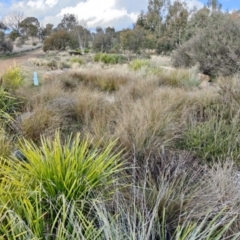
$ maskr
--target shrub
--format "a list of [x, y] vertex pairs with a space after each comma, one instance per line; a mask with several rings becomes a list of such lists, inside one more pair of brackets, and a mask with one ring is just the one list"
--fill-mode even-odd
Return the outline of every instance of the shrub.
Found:
[[69, 47], [70, 41], [70, 36], [68, 32], [64, 30], [60, 30], [56, 32], [55, 32], [50, 36], [44, 40], [43, 47], [43, 51], [45, 52], [51, 50], [65, 50], [68, 45]]
[[149, 65], [149, 60], [146, 60], [136, 59], [134, 60], [129, 63], [129, 67], [135, 71], [136, 71], [144, 67], [150, 66]]
[[207, 27], [201, 30], [192, 38], [180, 47], [173, 56], [173, 65], [176, 67], [189, 67], [194, 65], [198, 62], [200, 71], [211, 76], [218, 76], [220, 75], [225, 76], [232, 75], [240, 70], [240, 65], [239, 56], [240, 52], [239, 48], [240, 42], [240, 26], [239, 22], [232, 20], [228, 15], [218, 12], [214, 12], [209, 19]]
[[20, 67], [16, 65], [12, 67], [9, 67], [6, 72], [2, 75], [3, 83], [3, 87], [7, 89], [14, 90], [15, 90], [20, 87], [23, 83], [24, 79], [24, 76], [22, 71]]
[[11, 41], [4, 41], [0, 42], [0, 52], [4, 52], [4, 53], [8, 52], [12, 52], [13, 48], [13, 45]]
[[109, 54], [103, 53], [105, 54], [100, 53], [96, 53], [98, 54], [95, 54], [94, 59], [95, 62], [102, 62], [106, 64], [112, 64], [123, 63], [127, 61], [127, 58], [121, 55]]
[[84, 64], [84, 63], [83, 59], [79, 58], [72, 58], [71, 61], [71, 63], [79, 63], [80, 65]]
[[96, 62], [100, 62], [100, 61], [102, 54], [100, 53], [96, 53], [94, 56], [94, 61]]

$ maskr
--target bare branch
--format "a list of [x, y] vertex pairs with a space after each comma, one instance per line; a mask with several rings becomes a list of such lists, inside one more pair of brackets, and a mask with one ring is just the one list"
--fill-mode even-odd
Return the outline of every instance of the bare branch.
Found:
[[13, 12], [12, 12], [5, 16], [2, 21], [4, 25], [10, 29], [15, 30], [18, 32], [19, 32], [20, 26], [21, 21], [25, 18], [24, 15], [24, 13], [20, 11], [15, 11]]

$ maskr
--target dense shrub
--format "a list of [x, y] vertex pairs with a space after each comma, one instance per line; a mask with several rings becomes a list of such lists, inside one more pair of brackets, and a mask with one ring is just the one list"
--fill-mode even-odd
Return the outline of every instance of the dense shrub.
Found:
[[178, 49], [173, 56], [173, 65], [176, 67], [190, 67], [198, 63], [200, 71], [211, 76], [220, 76], [218, 75], [226, 76], [234, 74], [240, 70], [240, 61], [239, 56], [240, 52], [239, 48], [240, 44], [240, 24], [236, 21], [230, 18], [228, 15], [220, 13], [214, 13], [209, 19], [208, 23], [206, 28], [202, 29], [192, 38]]
[[83, 59], [75, 57], [76, 58], [73, 58], [71, 59], [71, 63], [79, 63], [80, 65], [83, 64], [84, 64], [84, 63]]
[[135, 71], [141, 69], [141, 68], [149, 66], [149, 62], [148, 60], [136, 59], [132, 61], [131, 61], [129, 65], [129, 67]]
[[69, 46], [70, 38], [70, 36], [68, 32], [64, 30], [60, 30], [54, 33], [49, 37], [45, 39], [43, 47], [43, 51], [54, 50], [65, 50], [66, 47]]
[[13, 48], [13, 45], [11, 41], [5, 41], [1, 43], [0, 44], [0, 52], [12, 52]]
[[104, 53], [105, 54], [100, 53], [96, 53], [98, 54], [95, 54], [94, 59], [95, 62], [102, 62], [106, 64], [114, 64], [123, 63], [127, 61], [127, 58], [125, 56], [112, 54], [108, 54]]
[[14, 66], [9, 68], [8, 68], [6, 72], [2, 75], [3, 83], [4, 88], [14, 90], [18, 88], [22, 85], [24, 78], [23, 73], [20, 67], [18, 66]]

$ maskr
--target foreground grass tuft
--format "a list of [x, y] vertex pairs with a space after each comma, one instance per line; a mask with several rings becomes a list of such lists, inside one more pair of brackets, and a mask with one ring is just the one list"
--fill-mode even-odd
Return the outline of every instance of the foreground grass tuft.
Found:
[[[10, 237], [7, 239], [13, 239], [20, 235], [24, 239], [33, 236], [40, 238], [54, 234], [59, 235], [58, 231], [65, 229], [65, 225], [69, 214], [74, 214], [77, 219], [79, 215], [84, 213], [85, 219], [88, 211], [91, 211], [91, 202], [95, 199], [105, 199], [113, 193], [112, 185], [117, 179], [116, 173], [118, 173], [122, 167], [119, 161], [120, 153], [116, 154], [113, 152], [114, 142], [92, 146], [90, 141], [86, 139], [81, 139], [79, 134], [62, 142], [58, 132], [53, 141], [42, 137], [41, 148], [33, 143], [26, 140], [22, 141], [20, 145], [20, 150], [27, 160], [23, 162], [13, 157], [9, 159], [2, 159], [0, 174], [1, 178], [0, 189], [1, 192], [0, 203], [1, 222], [0, 227], [0, 235]], [[73, 224], [66, 228], [74, 228]], [[62, 219], [63, 225], [58, 221]]]

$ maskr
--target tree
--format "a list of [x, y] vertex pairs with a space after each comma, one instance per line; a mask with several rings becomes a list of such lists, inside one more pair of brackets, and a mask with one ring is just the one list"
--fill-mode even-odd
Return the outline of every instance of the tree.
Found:
[[218, 0], [208, 0], [207, 5], [207, 7], [211, 9], [213, 11], [220, 11], [222, 6], [221, 2], [220, 4]]
[[74, 14], [71, 14], [67, 13], [69, 14], [64, 14], [64, 16], [62, 20], [61, 19], [61, 23], [58, 24], [57, 29], [59, 29], [69, 31], [73, 29], [74, 27], [78, 25], [78, 23], [77, 19]]
[[52, 33], [49, 37], [44, 40], [43, 49], [44, 51], [53, 50], [65, 50], [66, 47], [70, 45], [71, 37], [70, 38], [70, 33], [65, 30], [59, 30], [56, 32]]
[[135, 52], [138, 52], [141, 48], [143, 45], [145, 33], [144, 29], [138, 26], [136, 26], [133, 30], [129, 29], [124, 30], [120, 32], [120, 39], [121, 45], [123, 50], [127, 50]]
[[4, 53], [9, 51], [10, 53], [13, 49], [13, 45], [12, 42], [8, 40], [8, 42], [5, 37], [5, 33], [2, 31], [0, 31], [0, 53]]
[[14, 41], [18, 38], [16, 37], [19, 37], [19, 35], [17, 31], [16, 30], [13, 30], [9, 33], [8, 37], [13, 41]]
[[12, 12], [5, 16], [2, 21], [4, 25], [8, 28], [12, 30], [14, 30], [18, 33], [20, 34], [20, 24], [24, 18], [24, 13], [20, 11], [16, 11]]
[[2, 21], [1, 23], [0, 21], [0, 30], [6, 30], [7, 28]]
[[24, 19], [19, 25], [21, 33], [26, 36], [31, 36], [32, 38], [37, 36], [39, 32], [40, 26], [40, 24], [37, 18], [33, 17], [28, 17]]
[[97, 33], [93, 34], [93, 49], [97, 52], [104, 52], [105, 50], [105, 34], [103, 29], [101, 29], [103, 28], [99, 26], [97, 27], [96, 28], [96, 32]]
[[186, 27], [185, 39], [186, 41], [190, 39], [192, 37], [201, 29], [202, 29], [206, 28], [211, 14], [210, 15], [210, 11], [208, 8], [204, 6], [204, 7], [200, 9], [193, 13]]
[[186, 37], [186, 29], [187, 27], [189, 14], [185, 3], [179, 1], [175, 1], [172, 5], [169, 6], [167, 16], [166, 14], [166, 19], [163, 25], [163, 34], [159, 37], [157, 45], [157, 52], [159, 53], [173, 51], [171, 50], [175, 49], [185, 41]]
[[115, 28], [113, 27], [107, 27], [105, 30], [105, 34], [106, 50], [107, 52], [111, 51], [113, 49], [114, 43], [115, 45], [117, 41], [116, 36]]
[[219, 75], [224, 76], [229, 76], [234, 74], [240, 71], [240, 25], [239, 21], [233, 20], [229, 14], [224, 14], [221, 12], [216, 12], [210, 16], [206, 27], [198, 31], [197, 34], [179, 48], [176, 52], [173, 57], [173, 62], [174, 66], [179, 67], [190, 67], [196, 64], [199, 64], [199, 68], [203, 73], [214, 77]]
[[86, 29], [86, 22], [82, 21], [81, 22], [77, 24], [79, 25], [74, 26], [73, 30], [71, 31], [71, 35], [73, 38], [73, 42], [75, 37], [75, 40], [76, 38], [78, 44], [78, 48], [81, 49], [81, 53], [84, 54], [84, 49], [86, 48], [91, 37], [90, 31]]
[[43, 27], [43, 33], [42, 31], [43, 37], [44, 38], [51, 35], [52, 31], [53, 31], [53, 27], [54, 25], [49, 23], [47, 24], [46, 25], [44, 29]]

